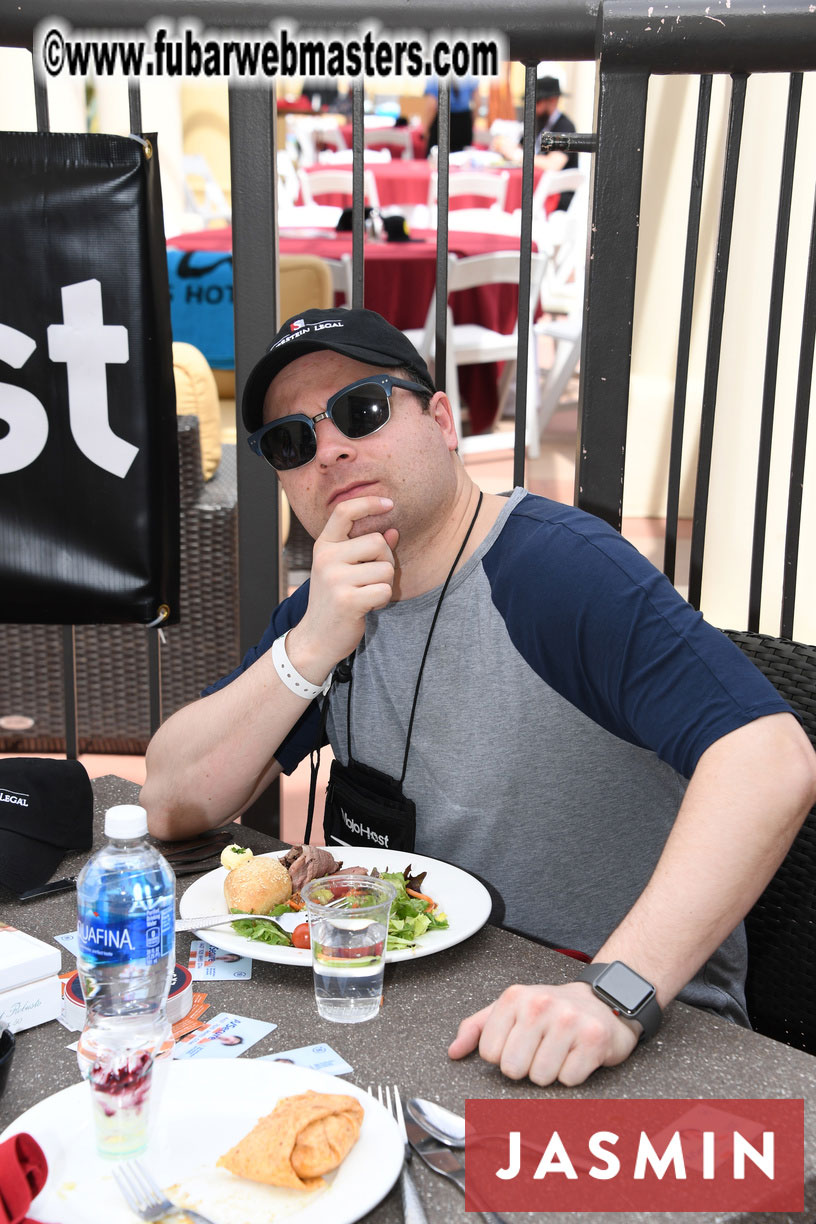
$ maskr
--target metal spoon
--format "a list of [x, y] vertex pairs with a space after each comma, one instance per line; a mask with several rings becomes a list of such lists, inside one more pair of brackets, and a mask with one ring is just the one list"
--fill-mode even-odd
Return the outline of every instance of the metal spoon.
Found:
[[[448, 1147], [460, 1149], [465, 1147], [465, 1120], [445, 1107], [422, 1098], [410, 1098], [407, 1103], [408, 1112], [412, 1119], [434, 1139]], [[495, 1212], [481, 1211], [481, 1215], [488, 1224], [505, 1224], [503, 1218]]]
[[432, 1136], [444, 1145], [455, 1148], [463, 1148], [465, 1144], [465, 1122], [463, 1118], [437, 1103], [420, 1098], [410, 1098], [407, 1104], [408, 1111], [412, 1118]]

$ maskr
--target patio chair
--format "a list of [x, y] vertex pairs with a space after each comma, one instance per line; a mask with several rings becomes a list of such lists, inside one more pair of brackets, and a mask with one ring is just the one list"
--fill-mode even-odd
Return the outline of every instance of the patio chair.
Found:
[[450, 211], [448, 215], [448, 231], [461, 231], [502, 234], [520, 238], [520, 217], [500, 209], [492, 208], [463, 208]]
[[[756, 1031], [816, 1056], [816, 806], [811, 811], [781, 866], [745, 919], [748, 947], [747, 1003], [749, 1016]], [[798, 714], [811, 741], [816, 749], [816, 646], [754, 633], [728, 631], [726, 635], [748, 655]]]
[[[503, 210], [505, 206], [510, 175], [506, 170], [499, 172], [461, 169], [449, 176], [449, 200], [464, 195], [489, 198], [492, 202], [489, 207]], [[437, 202], [438, 175], [435, 170], [431, 175], [429, 183], [428, 205], [429, 209], [435, 209]]]
[[338, 259], [328, 259], [323, 261], [328, 265], [332, 283], [333, 297], [341, 293], [344, 300], [337, 305], [350, 308], [352, 301], [352, 256], [346, 252]]
[[[353, 169], [340, 166], [322, 166], [310, 172], [299, 170], [302, 199], [305, 205], [317, 204], [317, 196], [329, 194], [339, 194], [352, 198]], [[369, 170], [364, 170], [364, 188], [365, 202], [372, 207], [379, 207], [379, 197], [373, 173]]]
[[364, 143], [366, 147], [373, 145], [381, 146], [387, 144], [392, 156], [401, 159], [414, 159], [413, 142], [410, 129], [406, 126], [380, 129], [364, 129]]
[[[499, 412], [507, 394], [516, 366], [518, 321], [508, 335], [476, 323], [455, 323], [448, 301], [446, 391], [450, 400], [462, 454], [514, 446], [514, 436], [510, 433], [497, 434], [489, 433], [463, 437], [458, 372], [458, 365], [504, 362], [499, 388]], [[498, 252], [464, 258], [449, 254], [448, 271], [448, 293], [490, 285], [519, 284], [520, 258], [519, 252]], [[547, 260], [545, 256], [533, 254], [531, 258], [530, 310], [527, 323], [529, 348], [526, 394], [527, 414], [526, 441], [530, 457], [537, 457], [540, 452], [538, 413], [538, 370], [533, 321]], [[433, 361], [435, 348], [435, 293], [430, 304], [424, 328], [407, 330], [406, 334], [427, 360]]]

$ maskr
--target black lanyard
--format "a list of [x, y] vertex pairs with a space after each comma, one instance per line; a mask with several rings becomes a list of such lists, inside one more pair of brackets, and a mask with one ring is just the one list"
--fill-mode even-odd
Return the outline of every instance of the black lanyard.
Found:
[[[480, 489], [477, 506], [463, 540], [443, 585], [434, 613], [426, 641], [415, 688], [408, 728], [402, 770], [398, 785], [402, 786], [406, 773], [412, 733], [422, 678], [433, 634], [448, 587], [474, 528], [483, 500], [483, 493]], [[316, 743], [310, 754], [311, 772], [308, 814], [303, 843], [308, 844], [311, 831], [320, 751], [325, 731], [331, 688], [324, 700]], [[345, 665], [341, 664], [335, 672], [345, 667], [348, 681], [347, 738], [349, 763], [353, 762], [351, 747], [351, 703], [353, 674], [350, 666], [354, 657], [353, 653]], [[331, 687], [336, 683], [338, 678], [336, 674]]]

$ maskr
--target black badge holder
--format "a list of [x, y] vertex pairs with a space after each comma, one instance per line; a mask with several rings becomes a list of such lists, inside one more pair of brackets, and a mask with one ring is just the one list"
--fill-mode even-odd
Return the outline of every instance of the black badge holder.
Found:
[[[401, 775], [399, 780], [353, 759], [351, 748], [351, 704], [353, 655], [336, 669], [332, 685], [348, 681], [348, 766], [336, 760], [332, 763], [326, 794], [324, 818], [325, 845], [362, 846], [413, 852], [416, 830], [416, 810], [414, 802], [403, 791], [413, 726], [423, 672], [433, 634], [448, 586], [475, 525], [483, 499], [481, 490], [476, 510], [441, 591], [426, 641], [415, 689], [407, 735]], [[312, 825], [320, 747], [324, 740], [329, 698], [328, 693], [324, 701], [317, 740], [311, 754], [311, 776], [308, 815], [304, 841], [308, 844]]]

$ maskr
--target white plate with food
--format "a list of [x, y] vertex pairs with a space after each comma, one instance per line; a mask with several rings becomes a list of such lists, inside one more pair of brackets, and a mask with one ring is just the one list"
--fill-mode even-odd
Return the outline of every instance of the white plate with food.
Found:
[[[171, 1063], [152, 1140], [141, 1162], [172, 1200], [212, 1217], [219, 1224], [276, 1224], [284, 1219], [292, 1224], [352, 1224], [376, 1206], [396, 1182], [403, 1162], [403, 1146], [396, 1123], [383, 1107], [355, 1085], [312, 1070], [256, 1059], [205, 1064]], [[21, 1131], [31, 1134], [44, 1150], [49, 1169], [47, 1184], [29, 1209], [31, 1217], [68, 1224], [133, 1224], [134, 1219], [112, 1178], [116, 1163], [96, 1156], [89, 1087], [83, 1082], [52, 1095], [25, 1112], [0, 1135], [2, 1141]], [[356, 1098], [364, 1111], [358, 1136], [338, 1167], [307, 1188], [264, 1184], [236, 1174], [216, 1162], [250, 1134], [260, 1118], [270, 1115], [278, 1101], [310, 1092]], [[275, 1174], [262, 1164], [265, 1175], [276, 1175], [281, 1156], [264, 1147], [261, 1159], [275, 1164]], [[257, 1161], [258, 1144], [251, 1149]]]
[[[485, 886], [469, 873], [448, 863], [418, 854], [359, 847], [332, 847], [332, 854], [347, 866], [358, 866], [370, 870], [375, 867], [380, 873], [401, 872], [410, 867], [412, 877], [425, 873], [422, 890], [447, 917], [447, 927], [424, 931], [412, 946], [386, 951], [386, 962], [399, 962], [433, 954], [454, 946], [472, 936], [486, 923], [491, 911], [491, 898]], [[305, 948], [267, 944], [238, 933], [225, 919], [225, 925], [202, 929], [200, 937], [221, 950], [274, 963], [311, 966], [311, 952]], [[229, 873], [223, 866], [197, 879], [181, 897], [179, 905], [180, 918], [187, 920], [215, 915], [238, 907], [225, 901], [224, 887]], [[295, 927], [307, 921], [304, 912], [280, 915], [276, 921], [291, 934]], [[290, 852], [278, 851], [259, 859], [282, 859]]]

